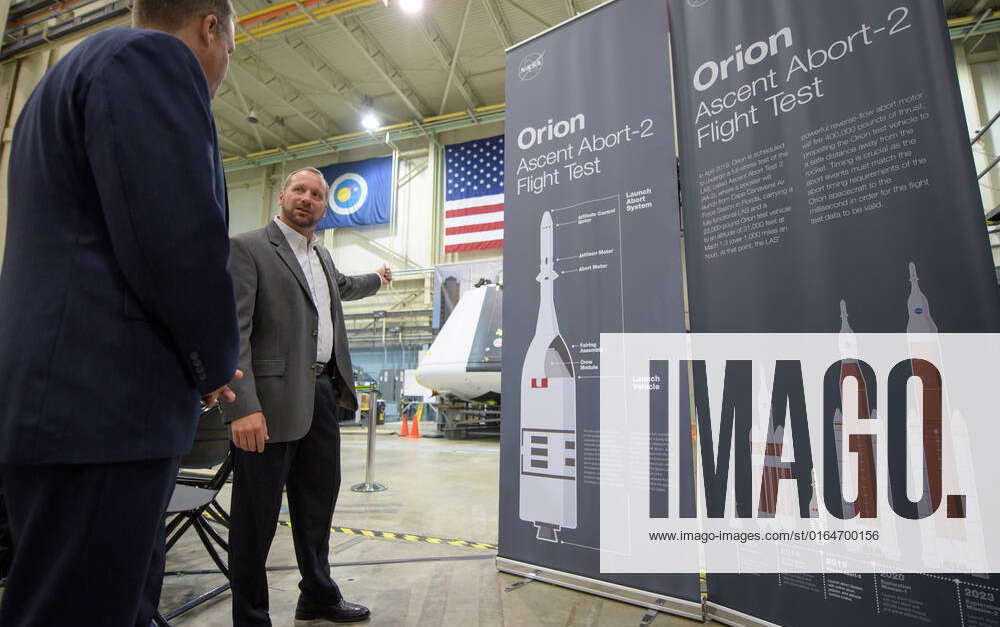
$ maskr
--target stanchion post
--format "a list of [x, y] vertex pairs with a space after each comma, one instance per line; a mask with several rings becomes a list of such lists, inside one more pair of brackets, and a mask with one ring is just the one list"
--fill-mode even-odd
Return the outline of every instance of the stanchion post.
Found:
[[368, 418], [367, 448], [366, 453], [365, 481], [351, 487], [351, 491], [369, 493], [387, 490], [387, 486], [373, 480], [374, 472], [374, 458], [375, 442], [377, 422], [377, 394], [373, 391], [370, 396]]

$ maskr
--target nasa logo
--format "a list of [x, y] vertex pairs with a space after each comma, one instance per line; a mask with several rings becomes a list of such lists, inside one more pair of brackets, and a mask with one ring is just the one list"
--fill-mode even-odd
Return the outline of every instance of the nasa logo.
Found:
[[531, 53], [525, 56], [522, 60], [519, 67], [518, 74], [520, 80], [524, 81], [531, 80], [539, 74], [543, 66], [543, 62], [545, 51], [538, 53]]
[[347, 216], [353, 214], [363, 206], [367, 198], [368, 186], [364, 178], [357, 173], [349, 172], [337, 178], [330, 186], [330, 207], [336, 214]]
[[698, 8], [707, 4], [709, 0], [687, 0], [688, 5], [694, 8]]

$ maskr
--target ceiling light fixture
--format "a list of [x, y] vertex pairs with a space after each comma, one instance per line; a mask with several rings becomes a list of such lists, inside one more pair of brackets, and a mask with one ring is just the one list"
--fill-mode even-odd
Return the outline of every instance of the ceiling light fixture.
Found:
[[372, 111], [367, 111], [364, 115], [362, 119], [362, 126], [367, 130], [371, 131], [376, 129], [380, 127], [381, 125], [380, 121], [376, 114]]
[[422, 10], [423, 6], [423, 0], [400, 0], [399, 5], [405, 12], [410, 13], [416, 13]]

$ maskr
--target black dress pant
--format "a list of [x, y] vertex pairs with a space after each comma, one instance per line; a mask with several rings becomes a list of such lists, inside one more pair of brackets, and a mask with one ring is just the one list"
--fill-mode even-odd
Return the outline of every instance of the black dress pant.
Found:
[[63, 625], [100, 625], [110, 627], [148, 627], [159, 600], [164, 567], [164, 514], [176, 481], [179, 459], [172, 458], [134, 462], [74, 465], [0, 465], [0, 470], [16, 549], [0, 607], [0, 624], [4, 627], [25, 627]]
[[234, 449], [234, 479], [232, 495], [229, 562], [233, 597], [233, 620], [236, 627], [270, 625], [266, 565], [267, 556], [275, 533], [282, 501], [282, 489], [286, 488], [292, 535], [301, 579], [299, 586], [303, 597], [315, 604], [335, 604], [341, 600], [340, 590], [331, 578], [328, 558], [330, 529], [341, 481], [340, 458], [340, 437], [335, 388], [330, 378], [324, 375], [317, 378], [313, 419], [309, 432], [300, 440], [266, 445], [263, 454]]

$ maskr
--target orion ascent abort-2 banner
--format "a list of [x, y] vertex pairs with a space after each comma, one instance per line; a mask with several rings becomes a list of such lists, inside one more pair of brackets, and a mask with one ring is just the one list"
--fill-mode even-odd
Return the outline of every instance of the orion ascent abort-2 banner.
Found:
[[[943, 9], [939, 0], [767, 0], [670, 0], [677, 100], [691, 329], [696, 332], [770, 332], [891, 333], [926, 338], [939, 333], [994, 333], [1000, 330], [1000, 306], [983, 224], [983, 215]], [[780, 624], [995, 625], [1000, 621], [1000, 581], [995, 575], [851, 574], [851, 559], [827, 560], [822, 573], [753, 575], [754, 560], [802, 560], [804, 555], [776, 548], [773, 555], [743, 555], [744, 574], [713, 574], [709, 562], [709, 601], [734, 622], [762, 620]]]
[[600, 573], [600, 531], [601, 449], [599, 404], [601, 332], [675, 332], [684, 330], [678, 196], [665, 2], [619, 0], [587, 13], [508, 52], [505, 177], [504, 342], [501, 460], [500, 557], [692, 602], [690, 611], [700, 616], [699, 580], [696, 574], [648, 575]]

